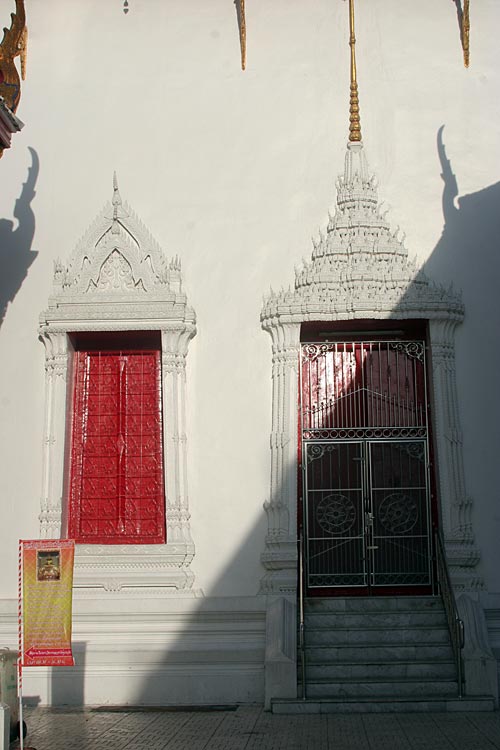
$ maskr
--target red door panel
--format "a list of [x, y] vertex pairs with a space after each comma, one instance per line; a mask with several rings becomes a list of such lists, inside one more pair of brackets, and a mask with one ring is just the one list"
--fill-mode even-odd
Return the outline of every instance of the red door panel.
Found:
[[104, 544], [133, 543], [164, 543], [166, 539], [163, 464], [160, 353], [156, 351], [97, 351], [75, 351], [73, 412], [68, 533], [80, 543]]

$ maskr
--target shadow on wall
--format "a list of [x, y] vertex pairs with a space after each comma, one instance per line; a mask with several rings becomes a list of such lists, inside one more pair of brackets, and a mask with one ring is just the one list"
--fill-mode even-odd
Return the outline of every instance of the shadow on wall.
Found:
[[69, 703], [76, 706], [85, 706], [85, 687], [84, 680], [86, 657], [86, 641], [72, 641], [72, 649], [77, 669], [69, 668], [70, 669], [54, 667], [51, 670], [51, 704], [57, 706]]
[[[71, 645], [76, 667], [49, 667], [49, 680], [48, 703], [55, 706], [71, 705], [84, 707], [85, 703], [85, 671], [87, 642], [73, 639]], [[23, 706], [36, 707], [41, 703], [40, 696], [31, 694], [23, 694]], [[40, 667], [25, 667], [22, 674], [27, 677], [36, 675]]]
[[14, 222], [7, 219], [0, 219], [0, 327], [3, 322], [8, 304], [13, 301], [27, 275], [29, 268], [37, 256], [37, 252], [32, 250], [32, 245], [35, 229], [35, 217], [30, 204], [35, 196], [35, 187], [39, 171], [39, 160], [37, 152], [29, 146], [32, 162], [28, 170], [28, 175], [19, 197], [16, 201], [13, 213], [18, 222], [18, 226], [14, 230]]
[[[466, 465], [473, 466], [476, 488], [474, 492], [476, 503], [487, 502], [487, 498], [498, 500], [497, 480], [493, 468], [498, 463], [498, 446], [500, 442], [500, 431], [498, 415], [500, 408], [496, 374], [500, 371], [500, 348], [498, 344], [500, 324], [500, 296], [498, 291], [500, 275], [500, 182], [474, 193], [459, 198], [457, 180], [445, 151], [442, 126], [438, 131], [437, 146], [442, 172], [444, 225], [442, 234], [425, 267], [431, 278], [444, 284], [453, 283], [456, 288], [462, 290], [465, 309], [464, 323], [457, 328], [457, 376], [460, 393], [469, 395], [460, 401], [460, 417], [464, 433]], [[498, 515], [496, 531], [500, 531]], [[482, 497], [475, 496], [480, 488]]]
[[452, 283], [463, 292], [465, 308], [465, 325], [479, 335], [478, 343], [484, 343], [498, 337], [499, 311], [498, 281], [500, 272], [500, 182], [472, 194], [458, 198], [458, 184], [445, 151], [442, 126], [438, 131], [437, 145], [442, 171], [441, 175], [444, 182], [442, 202], [445, 223], [441, 237], [426, 264], [426, 270], [433, 279], [442, 283]]
[[464, 41], [463, 36], [463, 16], [464, 16], [462, 0], [453, 0], [456, 7], [457, 18], [460, 35], [461, 44], [463, 45]]
[[[264, 700], [264, 670], [266, 634], [266, 596], [258, 593], [259, 580], [254, 595], [238, 596], [238, 573], [253, 559], [258, 561], [264, 549], [265, 515], [263, 511], [262, 518], [249, 529], [245, 538], [217, 580], [204, 597], [187, 600], [172, 598], [172, 606], [165, 609], [163, 618], [154, 614], [148, 617], [146, 644], [142, 638], [133, 660], [144, 658], [145, 662], [133, 664], [144, 677], [136, 682], [131, 691], [131, 702], [140, 705], [228, 705], [236, 703], [258, 703]], [[232, 590], [234, 595], [221, 596], [218, 592]], [[261, 568], [259, 578], [263, 578], [265, 571]], [[217, 547], [215, 543], [213, 555], [217, 555]]]

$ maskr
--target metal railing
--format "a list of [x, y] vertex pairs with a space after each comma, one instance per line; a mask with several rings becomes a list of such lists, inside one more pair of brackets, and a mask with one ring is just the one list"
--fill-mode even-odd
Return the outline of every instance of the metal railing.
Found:
[[305, 657], [305, 629], [304, 606], [304, 543], [302, 529], [299, 535], [299, 608], [299, 644], [301, 667], [302, 695], [302, 700], [306, 701], [306, 680]]
[[465, 695], [465, 686], [462, 651], [464, 646], [464, 625], [462, 620], [459, 615], [448, 569], [445, 552], [444, 543], [440, 532], [436, 529], [435, 534], [436, 566], [437, 580], [441, 596], [443, 602], [454, 655], [456, 664], [458, 687], [458, 697], [461, 698]]

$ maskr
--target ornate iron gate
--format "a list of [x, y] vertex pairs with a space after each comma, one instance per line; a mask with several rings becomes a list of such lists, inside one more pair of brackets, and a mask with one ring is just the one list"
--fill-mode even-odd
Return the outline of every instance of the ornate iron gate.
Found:
[[425, 371], [425, 350], [422, 342], [379, 341], [303, 345], [301, 368], [301, 420], [304, 506], [303, 510], [306, 544], [307, 585], [310, 590], [346, 587], [371, 591], [383, 587], [427, 586], [431, 583], [431, 548], [428, 455], [428, 437]]

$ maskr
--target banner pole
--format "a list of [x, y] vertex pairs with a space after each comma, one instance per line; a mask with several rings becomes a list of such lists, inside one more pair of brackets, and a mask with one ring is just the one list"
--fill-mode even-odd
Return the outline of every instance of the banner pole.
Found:
[[18, 637], [19, 641], [18, 646], [18, 688], [19, 710], [19, 726], [20, 750], [24, 750], [23, 713], [22, 688], [22, 672], [23, 650], [23, 593], [22, 589], [23, 585], [23, 542], [19, 541], [19, 548], [18, 583]]
[[19, 680], [20, 680], [19, 691], [19, 730], [20, 746], [20, 750], [24, 750], [24, 728], [23, 715], [22, 692], [22, 679], [21, 675], [22, 671], [21, 664], [19, 671], [20, 675]]

